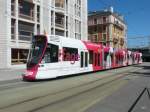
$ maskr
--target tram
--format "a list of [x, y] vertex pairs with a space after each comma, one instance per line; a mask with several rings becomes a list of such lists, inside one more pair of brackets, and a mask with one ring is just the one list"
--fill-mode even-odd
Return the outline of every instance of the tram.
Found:
[[108, 69], [116, 68], [130, 65], [142, 63], [142, 54], [138, 52], [134, 52], [122, 49], [116, 50], [110, 47], [104, 46], [100, 44], [90, 43], [92, 42], [83, 41], [75, 39], [56, 36], [34, 35], [32, 41], [31, 48], [29, 54], [27, 63], [27, 67], [26, 71], [23, 75], [23, 79], [32, 81], [35, 80], [47, 79], [56, 78], [62, 76], [77, 74], [83, 73], [92, 72]]

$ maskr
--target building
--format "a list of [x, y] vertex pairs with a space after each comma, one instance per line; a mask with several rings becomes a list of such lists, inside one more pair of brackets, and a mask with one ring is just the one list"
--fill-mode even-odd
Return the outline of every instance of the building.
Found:
[[22, 66], [21, 65], [26, 63], [29, 50], [30, 46], [30, 42], [32, 38], [32, 35], [37, 34], [42, 34], [46, 31], [47, 34], [53, 35], [64, 36], [67, 38], [74, 38], [78, 39], [87, 40], [87, 0], [0, 0], [0, 23], [1, 27], [0, 34], [0, 68], [7, 68], [19, 65], [18, 67]]
[[90, 12], [88, 16], [88, 39], [91, 41], [96, 43], [100, 43], [107, 46], [110, 46], [117, 49], [124, 48], [126, 48], [126, 36], [127, 26], [124, 21], [123, 16], [121, 16], [118, 14], [114, 12], [112, 7], [108, 10], [104, 10], [100, 11]]

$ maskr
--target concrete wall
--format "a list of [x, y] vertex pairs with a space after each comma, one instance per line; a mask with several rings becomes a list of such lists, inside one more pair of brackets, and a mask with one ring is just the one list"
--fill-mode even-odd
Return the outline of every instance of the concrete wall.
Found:
[[0, 28], [1, 26], [0, 31], [0, 68], [5, 68], [9, 66], [10, 66], [10, 51], [9, 46], [10, 44], [9, 45], [10, 35], [10, 28], [11, 30], [10, 23], [11, 25], [10, 20], [10, 10], [9, 3], [11, 3], [10, 0], [0, 0]]

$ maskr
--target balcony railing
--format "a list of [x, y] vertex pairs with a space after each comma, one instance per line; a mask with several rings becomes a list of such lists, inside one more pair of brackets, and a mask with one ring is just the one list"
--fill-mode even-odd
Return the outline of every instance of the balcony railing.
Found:
[[26, 41], [31, 41], [32, 36], [24, 35], [19, 35], [19, 40]]
[[20, 13], [19, 12], [19, 17], [25, 19], [30, 20], [34, 20], [34, 17], [32, 16], [27, 15]]
[[65, 24], [64, 23], [64, 19], [58, 19], [60, 20], [55, 20], [55, 24], [57, 28], [58, 27], [64, 28]]

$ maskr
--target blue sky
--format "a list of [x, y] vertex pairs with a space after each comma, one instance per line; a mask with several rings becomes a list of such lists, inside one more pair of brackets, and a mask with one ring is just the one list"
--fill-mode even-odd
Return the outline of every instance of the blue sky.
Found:
[[119, 13], [123, 15], [127, 24], [128, 28], [128, 33], [127, 31], [128, 37], [128, 38], [140, 36], [146, 36], [150, 35], [150, 0], [88, 0], [88, 10], [91, 11], [101, 10], [106, 8], [110, 6], [112, 6], [114, 7], [114, 11]]

